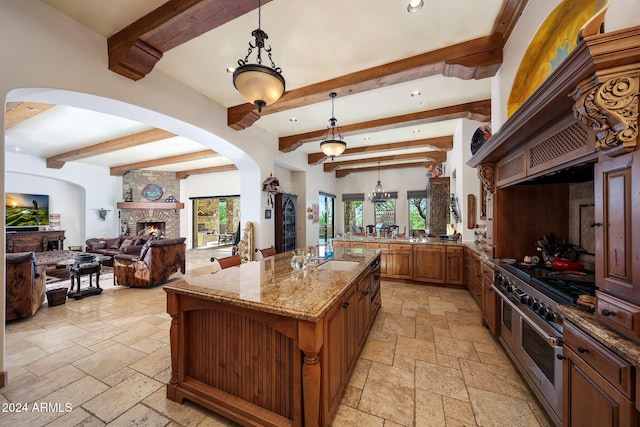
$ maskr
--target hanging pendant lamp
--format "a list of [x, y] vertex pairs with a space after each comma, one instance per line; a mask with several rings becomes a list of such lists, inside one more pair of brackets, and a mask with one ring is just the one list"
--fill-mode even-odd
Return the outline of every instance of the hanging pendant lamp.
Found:
[[[266, 106], [275, 103], [283, 94], [285, 90], [285, 80], [281, 74], [282, 70], [276, 66], [272, 58], [271, 51], [271, 46], [265, 48], [265, 41], [269, 37], [261, 28], [261, 8], [260, 1], [258, 1], [258, 28], [250, 34], [255, 38], [255, 43], [249, 42], [248, 52], [245, 58], [237, 60], [239, 67], [234, 70], [233, 75], [233, 82], [234, 86], [243, 97], [249, 102], [257, 106], [259, 113]], [[266, 52], [271, 63], [271, 68], [262, 64], [262, 49]], [[257, 49], [256, 59], [256, 63], [249, 63], [249, 57], [253, 51], [253, 49]]]
[[[337, 125], [337, 120], [334, 113], [334, 100], [337, 95], [334, 91], [329, 94], [332, 104], [332, 115], [329, 121], [330, 124], [320, 144], [320, 148], [323, 153], [331, 158], [332, 162], [335, 157], [341, 155], [345, 150], [347, 146], [343, 139], [338, 126]], [[336, 132], [338, 136], [336, 140]]]

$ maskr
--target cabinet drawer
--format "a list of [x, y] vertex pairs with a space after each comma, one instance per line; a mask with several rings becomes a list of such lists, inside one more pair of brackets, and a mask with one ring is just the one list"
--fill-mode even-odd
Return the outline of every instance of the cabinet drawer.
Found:
[[596, 307], [596, 317], [599, 321], [624, 335], [629, 336], [636, 339], [640, 338], [640, 307], [632, 305], [602, 292], [596, 291], [597, 300]]
[[463, 253], [464, 247], [460, 246], [447, 246], [446, 251], [449, 254], [458, 254], [462, 255]]
[[374, 242], [368, 244], [369, 249], [389, 249], [390, 245], [388, 244]]
[[494, 281], [494, 269], [489, 266], [488, 264], [483, 262], [482, 265], [482, 272], [483, 276], [492, 282]]
[[412, 249], [412, 245], [408, 244], [390, 244], [389, 247], [390, 250], [397, 251], [401, 251], [406, 250], [411, 251]]
[[365, 242], [352, 242], [351, 244], [351, 248], [369, 249], [369, 243]]
[[347, 248], [351, 247], [351, 242], [347, 241], [334, 240], [333, 243], [334, 247], [347, 247]]
[[632, 399], [634, 390], [632, 382], [632, 368], [630, 364], [621, 359], [585, 333], [570, 323], [565, 321], [563, 337], [564, 344], [574, 352], [610, 383], [628, 397]]

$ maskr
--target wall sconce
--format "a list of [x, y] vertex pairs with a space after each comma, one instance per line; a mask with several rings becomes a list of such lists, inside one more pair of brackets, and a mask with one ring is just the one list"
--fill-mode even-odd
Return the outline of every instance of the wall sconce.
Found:
[[102, 208], [98, 209], [97, 209], [99, 216], [99, 217], [101, 221], [105, 221], [106, 219], [107, 213], [111, 211], [110, 210], [106, 210]]

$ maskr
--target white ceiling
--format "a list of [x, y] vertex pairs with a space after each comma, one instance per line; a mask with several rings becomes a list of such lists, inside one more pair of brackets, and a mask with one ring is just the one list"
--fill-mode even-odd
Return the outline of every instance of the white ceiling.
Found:
[[[370, 68], [461, 42], [491, 34], [503, 0], [425, 0], [425, 7], [415, 15], [407, 13], [408, 0], [322, 0], [273, 0], [262, 7], [262, 29], [268, 33], [274, 61], [282, 70], [289, 90]], [[259, 13], [255, 10], [165, 53], [152, 72], [160, 70], [226, 107], [238, 105], [245, 102], [236, 91], [226, 70], [246, 55], [251, 31], [257, 27]], [[335, 99], [335, 116], [340, 126], [490, 98], [490, 79], [470, 80], [434, 76]], [[6, 148], [44, 157], [148, 129], [146, 125], [107, 115], [65, 106], [57, 106], [8, 130], [6, 136]], [[41, 0], [106, 38], [163, 4], [166, 0]], [[326, 128], [331, 114], [331, 103], [327, 93], [327, 101], [316, 104], [264, 116], [254, 124], [279, 137]], [[178, 136], [155, 143], [79, 160], [96, 165], [114, 166], [156, 158], [202, 150], [199, 145]], [[344, 137], [349, 147], [405, 141], [452, 134], [458, 120], [449, 121]], [[228, 163], [223, 157], [213, 157], [192, 162], [154, 168], [173, 171], [213, 166]], [[317, 143], [309, 143], [298, 149], [308, 153], [320, 151]], [[417, 90], [422, 95], [410, 96]], [[368, 156], [348, 157], [354, 159]]]

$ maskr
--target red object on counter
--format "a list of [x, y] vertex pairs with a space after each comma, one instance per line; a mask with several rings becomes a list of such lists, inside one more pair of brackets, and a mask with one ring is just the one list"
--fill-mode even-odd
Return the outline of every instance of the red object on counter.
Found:
[[562, 271], [570, 270], [581, 271], [584, 269], [584, 265], [582, 263], [561, 258], [554, 257], [552, 260], [552, 269]]

